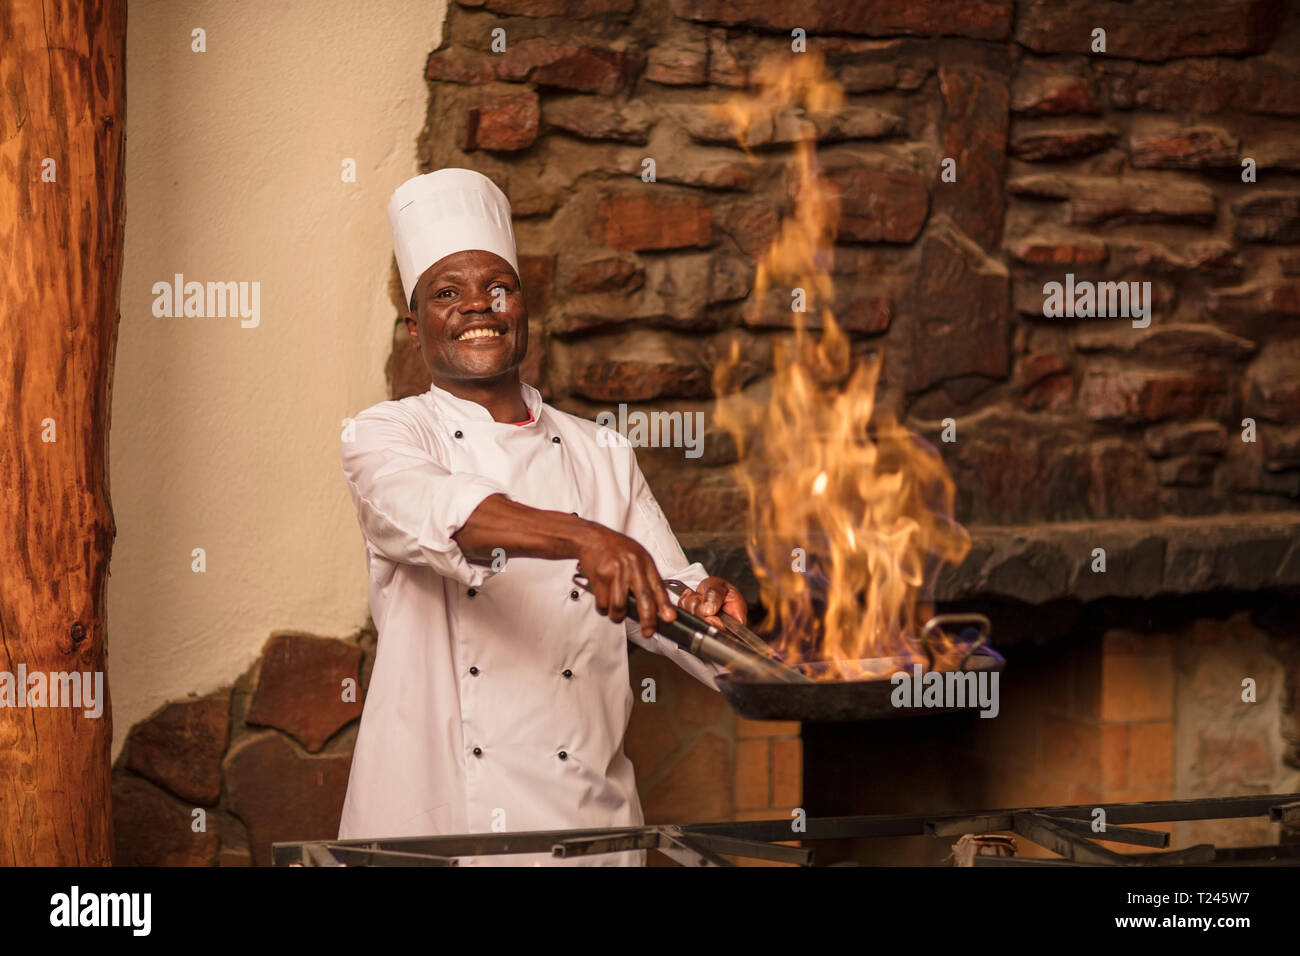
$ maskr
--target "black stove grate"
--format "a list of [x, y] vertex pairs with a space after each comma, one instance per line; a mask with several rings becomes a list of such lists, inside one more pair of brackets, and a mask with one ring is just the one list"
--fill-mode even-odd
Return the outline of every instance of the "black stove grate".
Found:
[[[636, 850], [655, 850], [683, 866], [734, 866], [729, 856], [802, 866], [814, 865], [814, 849], [800, 844], [819, 841], [907, 836], [960, 839], [1005, 832], [1014, 833], [1060, 855], [1060, 859], [1035, 859], [1001, 855], [964, 854], [968, 866], [1044, 866], [1300, 865], [1300, 842], [1244, 848], [1218, 848], [1208, 844], [1168, 851], [1169, 834], [1132, 825], [1265, 816], [1293, 832], [1300, 828], [1300, 793], [1104, 805], [1107, 823], [1104, 834], [1092, 831], [1093, 805], [932, 814], [858, 816], [677, 825], [453, 835], [369, 840], [284, 842], [273, 844], [273, 862], [282, 866], [456, 866], [458, 857], [548, 852], [560, 858]], [[1152, 848], [1152, 852], [1120, 853], [1099, 844], [1098, 840]]]

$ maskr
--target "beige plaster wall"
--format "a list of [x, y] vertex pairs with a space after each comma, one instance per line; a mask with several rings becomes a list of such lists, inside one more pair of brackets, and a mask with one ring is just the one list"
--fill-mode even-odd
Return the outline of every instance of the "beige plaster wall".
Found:
[[[164, 2], [131, 0], [128, 11], [126, 241], [110, 438], [111, 491], [117, 529], [108, 589], [109, 663], [116, 757], [129, 727], [167, 699], [207, 692], [233, 680], [254, 660], [270, 631], [287, 627], [341, 636], [365, 621], [367, 606], [362, 542], [337, 462], [340, 420], [385, 397], [383, 370], [394, 318], [386, 288], [391, 250], [385, 207], [388, 196], [415, 169], [415, 144], [428, 105], [423, 62], [440, 40], [446, 0]], [[258, 319], [154, 316], [156, 282], [171, 283], [176, 272], [192, 281], [260, 283]], [[342, 181], [343, 159], [356, 161], [356, 183]], [[207, 52], [193, 52], [192, 30], [203, 28]], [[205, 549], [206, 572], [192, 571], [196, 548]]]

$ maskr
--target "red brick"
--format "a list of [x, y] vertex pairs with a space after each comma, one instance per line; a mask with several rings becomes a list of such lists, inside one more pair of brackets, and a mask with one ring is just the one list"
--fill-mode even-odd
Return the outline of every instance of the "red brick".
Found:
[[1156, 467], [1157, 479], [1162, 486], [1171, 487], [1204, 487], [1210, 485], [1217, 463], [1216, 458], [1203, 456], [1181, 456], [1159, 462]]
[[944, 105], [941, 156], [956, 159], [956, 183], [937, 183], [933, 202], [935, 213], [946, 212], [965, 233], [989, 251], [1000, 246], [1005, 208], [1004, 189], [1005, 144], [1009, 112], [1009, 71], [968, 66], [939, 66], [940, 90]]
[[738, 532], [743, 530], [748, 501], [746, 492], [726, 469], [690, 469], [688, 473], [670, 472], [650, 480], [656, 494], [672, 527], [678, 531]]
[[771, 806], [771, 743], [764, 739], [736, 741], [735, 795], [735, 808], [740, 809], [753, 809]]
[[1072, 235], [1068, 236], [1030, 236], [1017, 239], [1008, 243], [1008, 252], [1018, 261], [1032, 265], [1085, 265], [1098, 264], [1106, 261], [1108, 253], [1106, 244], [1102, 241], [1088, 236]]
[[1211, 291], [1208, 302], [1209, 308], [1217, 318], [1234, 320], [1251, 332], [1254, 320], [1277, 319], [1292, 319], [1300, 317], [1300, 281], [1259, 279], [1246, 285]]
[[1115, 421], [1127, 423], [1155, 422], [1171, 418], [1197, 418], [1218, 408], [1217, 401], [1226, 391], [1226, 383], [1221, 374], [1213, 372], [1152, 371], [1124, 369], [1108, 371], [1094, 370], [1086, 374], [1080, 387], [1079, 402], [1088, 417], [1097, 421]]
[[933, 56], [926, 50], [901, 39], [879, 40], [864, 40], [846, 37], [823, 36], [818, 38], [818, 51], [825, 55], [828, 69], [848, 93], [876, 92], [888, 90], [914, 90], [920, 88], [936, 68]]
[[1174, 422], [1148, 429], [1143, 436], [1149, 454], [1156, 458], [1163, 458], [1178, 454], [1219, 454], [1225, 451], [1227, 446], [1227, 430], [1221, 423], [1210, 421], [1188, 423]]
[[602, 140], [641, 144], [645, 143], [652, 121], [652, 115], [648, 109], [636, 102], [624, 104], [602, 99], [582, 96], [548, 101], [543, 112], [546, 126], [559, 129], [585, 139]]
[[492, 61], [483, 54], [458, 47], [449, 47], [432, 53], [427, 61], [425, 75], [427, 79], [434, 81], [476, 85], [484, 84], [492, 81], [496, 75]]
[[1267, 344], [1247, 372], [1245, 385], [1246, 393], [1245, 410], [1247, 415], [1268, 421], [1287, 424], [1300, 421], [1300, 341], [1280, 341]]
[[1042, 721], [1039, 743], [1039, 771], [1047, 776], [1062, 781], [1095, 785], [1099, 773], [1101, 754], [1101, 736], [1099, 727], [1093, 722], [1065, 716], [1047, 715]]
[[994, 777], [989, 783], [984, 804], [991, 809], [1057, 806], [1071, 804], [1075, 784], [1067, 780], [1052, 778], [1038, 771], [1014, 772]]
[[362, 654], [359, 645], [335, 639], [295, 633], [272, 634], [264, 646], [257, 683], [245, 721], [250, 725], [275, 727], [292, 735], [311, 753], [319, 752], [328, 740], [345, 725], [360, 715], [362, 707], [361, 694], [352, 702], [343, 700], [343, 680], [358, 680]]
[[297, 751], [285, 737], [274, 731], [243, 740], [232, 749], [225, 762], [225, 774], [231, 809], [248, 827], [250, 848], [255, 865], [270, 865], [271, 843], [336, 838], [348, 779], [351, 753], [306, 756]]
[[1058, 160], [1086, 156], [1106, 150], [1114, 143], [1119, 134], [1114, 128], [1102, 125], [1084, 127], [1054, 128], [1033, 128], [1019, 131], [1011, 139], [1008, 148], [1009, 154], [1027, 161]]
[[112, 777], [112, 808], [115, 844], [115, 863], [120, 866], [210, 866], [216, 864], [220, 848], [218, 837], [212, 826], [205, 832], [193, 832], [192, 808], [132, 774], [115, 773]]
[[1096, 783], [1097, 788], [1103, 790], [1120, 789], [1130, 786], [1130, 776], [1132, 740], [1130, 734], [1130, 727], [1135, 725], [1115, 723], [1106, 723], [1099, 726], [1101, 738], [1100, 763], [1100, 775]]
[[730, 712], [722, 695], [705, 686], [679, 669], [678, 685], [674, 690], [673, 698], [674, 706], [674, 715], [684, 727], [713, 728], [721, 730], [718, 726], [725, 716], [728, 724]]
[[1182, 127], [1132, 136], [1130, 140], [1130, 163], [1137, 168], [1196, 169], [1239, 166], [1240, 161], [1239, 145], [1236, 138], [1223, 129], [1203, 126], [1199, 127]]
[[1099, 114], [1101, 110], [1091, 77], [1081, 73], [1063, 70], [1054, 64], [1047, 64], [1026, 56], [1017, 66], [1013, 81], [1010, 108], [1015, 112], [1046, 116], [1074, 114]]
[[1198, 729], [1196, 737], [1196, 768], [1200, 777], [1213, 780], [1221, 786], [1227, 784], [1254, 786], [1266, 786], [1275, 776], [1275, 760], [1268, 740], [1258, 734], [1234, 732], [1237, 728], [1220, 724], [1207, 724]]
[[773, 806], [794, 808], [800, 805], [802, 798], [802, 741], [798, 739], [781, 739], [772, 741], [772, 802]]
[[704, 733], [698, 736], [664, 774], [652, 784], [640, 788], [646, 823], [687, 823], [729, 820], [733, 811], [732, 790], [725, 782], [731, 778], [727, 742], [716, 734]]
[[1116, 179], [1111, 177], [1043, 174], [1015, 178], [1009, 181], [1007, 188], [1013, 195], [1067, 201], [1067, 221], [1072, 225], [1094, 225], [1107, 222], [1177, 223], [1208, 224], [1214, 220], [1216, 213], [1214, 194], [1205, 186], [1198, 184], [1171, 184], [1163, 180]]
[[1148, 723], [1140, 723], [1129, 725], [1131, 743], [1129, 774], [1130, 786], [1140, 788], [1172, 788], [1174, 784], [1174, 729], [1172, 719]]
[[[1209, 324], [1153, 323], [1147, 329], [1134, 329], [1130, 324], [1114, 323], [1076, 330], [1073, 337], [1075, 348], [1081, 352], [1104, 352], [1136, 355], [1146, 359], [1163, 359], [1162, 364], [1174, 364], [1178, 361], [1192, 356], [1208, 356], [1240, 359], [1248, 357], [1256, 351], [1255, 342]], [[1160, 283], [1152, 283], [1153, 298]]]
[[1173, 666], [1170, 654], [1125, 653], [1107, 646], [1103, 651], [1100, 717], [1105, 721], [1169, 720], [1173, 715]]
[[583, 263], [574, 268], [569, 287], [571, 291], [582, 293], [599, 292], [633, 292], [644, 286], [644, 270], [637, 262], [618, 256], [609, 256]]
[[521, 41], [509, 47], [507, 51], [495, 60], [498, 78], [515, 82], [527, 82], [569, 90], [612, 96], [632, 83], [643, 67], [643, 57], [618, 50], [563, 43], [547, 38], [534, 38]]
[[1262, 436], [1265, 467], [1271, 471], [1285, 471], [1300, 468], [1300, 428], [1293, 427], [1288, 429], [1266, 429]]
[[[769, 821], [775, 819], [786, 821], [780, 808], [764, 808], [752, 810], [736, 810], [733, 815], [733, 819], [737, 821]], [[792, 823], [794, 818], [790, 817]]]
[[724, 211], [719, 227], [732, 238], [746, 255], [755, 258], [761, 257], [768, 249], [776, 238], [780, 224], [779, 216], [770, 202], [745, 200], [734, 203]]
[[[836, 320], [845, 331], [864, 334], [877, 334], [887, 331], [893, 320], [893, 304], [889, 296], [869, 296], [851, 300], [835, 313]], [[819, 320], [809, 322], [806, 327], [819, 330], [822, 326]]]
[[596, 401], [621, 401], [634, 402], [667, 397], [686, 398], [706, 398], [712, 395], [709, 369], [697, 362], [685, 361], [646, 362], [628, 361], [598, 361], [575, 368], [571, 384], [575, 393]]
[[708, 82], [716, 86], [737, 87], [744, 87], [748, 78], [748, 70], [731, 51], [727, 43], [725, 31], [714, 30], [709, 37]]
[[681, 38], [673, 36], [650, 50], [644, 79], [663, 85], [679, 86], [702, 85], [707, 82], [709, 50], [707, 39], [700, 37]]
[[1268, 192], [1252, 196], [1233, 205], [1233, 211], [1236, 217], [1234, 232], [1237, 239], [1250, 242], [1295, 243], [1300, 241], [1300, 193], [1290, 192]]
[[630, 13], [636, 7], [636, 0], [456, 0], [463, 7], [479, 9], [483, 8], [504, 16], [521, 16], [537, 18], [548, 17], [559, 17], [570, 20], [582, 19]]
[[766, 27], [787, 34], [794, 24], [812, 33], [849, 33], [875, 37], [897, 35], [960, 36], [996, 40], [1008, 38], [1013, 10], [1011, 0], [912, 0], [906, 4], [889, 0], [860, 0], [848, 4], [831, 0], [672, 0], [672, 10], [680, 18], [728, 25]]
[[923, 241], [912, 306], [910, 361], [907, 366], [909, 391], [921, 391], [949, 377], [976, 375], [1002, 379], [1010, 372], [1009, 284], [1006, 266], [986, 253], [946, 219], [941, 223], [932, 223]]
[[919, 233], [928, 214], [929, 200], [925, 179], [917, 174], [905, 171], [891, 171], [855, 166], [828, 171], [827, 177], [841, 196], [841, 214], [838, 233], [840, 241], [911, 243]]
[[800, 723], [796, 721], [759, 721], [736, 717], [736, 735], [737, 739], [758, 738], [798, 737], [801, 729]]
[[221, 784], [220, 764], [229, 740], [230, 694], [228, 689], [211, 696], [170, 703], [155, 714], [131, 728], [125, 747], [126, 767], [183, 799], [197, 804], [214, 805], [219, 800]]
[[1205, 0], [1193, 5], [1174, 0], [1150, 0], [1125, 6], [1120, 14], [1109, 0], [1082, 0], [1064, 5], [1056, 0], [1029, 0], [1018, 5], [1014, 36], [1021, 45], [1040, 53], [1089, 53], [1094, 27], [1105, 27], [1107, 35], [1106, 57], [1149, 60], [1267, 51], [1280, 25], [1284, 4], [1278, 0]]
[[481, 149], [500, 151], [515, 151], [525, 149], [532, 145], [537, 137], [540, 116], [539, 101], [536, 94], [530, 91], [522, 94], [505, 96], [468, 110], [463, 145], [466, 150]]
[[599, 216], [605, 244], [614, 248], [632, 251], [668, 249], [690, 247], [707, 247], [712, 241], [712, 214], [709, 206], [695, 199], [644, 194], [624, 193], [607, 197], [600, 203]]
[[638, 779], [643, 780], [652, 776], [663, 767], [670, 755], [682, 744], [674, 729], [669, 711], [670, 705], [665, 696], [660, 696], [660, 688], [656, 688], [656, 702], [643, 703], [640, 699], [640, 685], [638, 680], [634, 685], [635, 703], [625, 738], [625, 753], [632, 762]]
[[1112, 56], [1093, 57], [1093, 62], [1100, 71], [1112, 106], [1117, 108], [1181, 112], [1199, 116], [1226, 111], [1260, 113], [1287, 116], [1300, 115], [1300, 70], [1287, 61], [1256, 58], [1241, 60], [1220, 57], [1179, 60], [1159, 65], [1142, 64]]

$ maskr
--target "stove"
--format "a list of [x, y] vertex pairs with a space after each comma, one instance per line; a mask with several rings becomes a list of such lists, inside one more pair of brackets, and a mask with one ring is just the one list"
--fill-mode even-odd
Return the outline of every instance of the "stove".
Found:
[[[657, 851], [682, 866], [721, 867], [737, 865], [730, 857], [807, 867], [815, 865], [815, 847], [788, 844], [910, 836], [956, 841], [950, 859], [956, 866], [1300, 866], [1300, 793], [1106, 805], [1105, 841], [1143, 848], [1140, 852], [1120, 853], [1097, 842], [1104, 835], [1093, 831], [1094, 805], [992, 810], [979, 812], [809, 818], [803, 821], [769, 820], [681, 825], [654, 825], [616, 829], [588, 829], [470, 834], [367, 840], [287, 842], [273, 844], [273, 861], [276, 866], [457, 866], [457, 857], [549, 852], [559, 859], [635, 850]], [[1169, 833], [1145, 828], [1141, 824], [1259, 817], [1283, 824], [1284, 835], [1294, 835], [1295, 842], [1249, 847], [1217, 848], [1210, 843], [1169, 851]], [[1014, 843], [999, 833], [1013, 833], [1059, 855], [1057, 859], [1016, 857]]]

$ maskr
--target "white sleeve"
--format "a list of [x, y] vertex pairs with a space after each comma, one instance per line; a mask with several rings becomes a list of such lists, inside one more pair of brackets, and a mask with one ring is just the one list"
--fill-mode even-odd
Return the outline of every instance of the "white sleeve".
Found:
[[[639, 467], [632, 449], [628, 447], [631, 477], [631, 503], [626, 527], [622, 531], [647, 549], [663, 579], [675, 578], [693, 589], [709, 574], [699, 562], [690, 563], [684, 553]], [[726, 668], [702, 660], [661, 635], [655, 634], [648, 640], [643, 637], [638, 623], [629, 618], [625, 620], [628, 639], [638, 646], [670, 659], [688, 673], [712, 689], [719, 690], [714, 676], [725, 672]], [[678, 598], [670, 593], [670, 598], [676, 605]]]
[[470, 564], [453, 537], [486, 496], [506, 493], [502, 486], [475, 474], [452, 473], [419, 445], [411, 425], [395, 413], [376, 407], [361, 412], [355, 419], [351, 437], [344, 433], [340, 453], [342, 468], [357, 511], [360, 526], [370, 549], [395, 562], [428, 567], [470, 586], [481, 585], [491, 569]]

